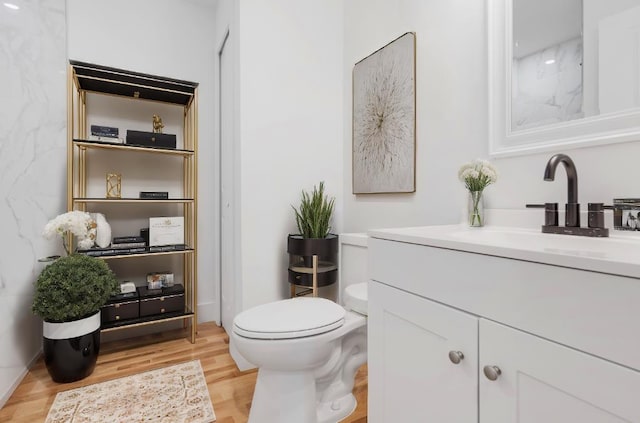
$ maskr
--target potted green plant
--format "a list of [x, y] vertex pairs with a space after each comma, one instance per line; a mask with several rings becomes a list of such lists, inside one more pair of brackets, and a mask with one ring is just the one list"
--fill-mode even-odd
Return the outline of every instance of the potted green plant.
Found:
[[115, 276], [104, 261], [97, 258], [71, 252], [67, 241], [70, 237], [69, 232], [77, 237], [78, 248], [90, 248], [95, 238], [95, 223], [89, 214], [81, 211], [72, 211], [58, 216], [46, 225], [44, 235], [48, 238], [57, 235], [61, 236], [67, 256], [61, 257], [54, 257], [42, 271], [36, 280], [32, 311], [43, 319], [43, 348], [45, 363], [50, 375], [54, 381], [64, 383], [79, 380], [91, 374], [95, 366], [100, 346], [100, 309], [106, 302], [110, 296], [118, 292], [118, 286]]
[[332, 285], [337, 280], [337, 262], [338, 236], [330, 233], [331, 228], [330, 224], [333, 213], [335, 198], [327, 196], [324, 191], [324, 182], [320, 182], [317, 188], [315, 184], [311, 193], [303, 191], [299, 208], [293, 207], [299, 233], [288, 235], [288, 246], [287, 251], [290, 255], [289, 282], [296, 285], [307, 286], [313, 286], [313, 256], [317, 256], [318, 264], [315, 274], [317, 287]]

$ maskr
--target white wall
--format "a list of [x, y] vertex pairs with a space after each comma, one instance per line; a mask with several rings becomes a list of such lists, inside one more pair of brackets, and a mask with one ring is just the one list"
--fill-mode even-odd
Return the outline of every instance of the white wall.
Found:
[[328, 193], [336, 197], [338, 206], [334, 219], [333, 231], [340, 231], [343, 176], [341, 160], [343, 137], [343, 75], [342, 54], [343, 2], [339, 0], [316, 1], [312, 0], [241, 0], [239, 4], [239, 84], [241, 180], [241, 258], [242, 262], [241, 309], [270, 301], [288, 297], [286, 239], [287, 234], [297, 232], [292, 205], [298, 205], [301, 189], [310, 190], [323, 179]]
[[66, 188], [66, 105], [65, 4], [63, 0], [16, 2], [23, 7], [15, 12], [0, 5], [0, 89], [2, 96], [0, 104], [0, 215], [2, 234], [0, 241], [0, 408], [5, 403], [41, 349], [42, 323], [31, 311], [33, 284], [42, 268], [37, 259], [62, 252], [61, 243], [44, 239], [41, 234], [47, 221], [65, 210]]
[[[569, 155], [575, 163], [579, 179], [578, 187], [581, 210], [586, 211], [588, 202], [603, 202], [610, 205], [613, 198], [638, 198], [637, 169], [637, 159], [640, 155], [640, 142], [631, 142], [606, 146], [576, 149], [566, 149], [562, 151]], [[567, 201], [567, 180], [563, 169], [558, 169], [555, 182], [544, 182], [543, 175], [546, 163], [553, 153], [544, 153], [496, 160], [495, 164], [500, 171], [499, 182], [488, 189], [490, 208], [522, 209], [526, 203], [558, 202], [561, 210]], [[544, 218], [541, 211], [539, 223], [543, 224]], [[586, 226], [586, 220], [581, 223]]]
[[198, 182], [198, 321], [216, 321], [218, 313], [218, 303], [216, 289], [218, 274], [213, 258], [218, 256], [214, 224], [217, 220], [213, 213], [218, 210], [217, 195], [213, 188], [217, 186], [218, 172], [213, 164], [217, 158], [217, 147], [214, 142], [215, 128], [214, 60], [217, 53], [214, 43], [214, 16], [215, 2], [197, 1], [193, 0], [177, 2], [170, 0], [141, 0], [133, 2], [125, 0], [102, 1], [98, 0], [67, 0], [68, 55], [70, 59], [157, 75], [198, 82], [199, 122]]
[[[457, 179], [458, 168], [464, 162], [486, 154], [487, 150], [486, 134], [487, 130], [486, 93], [487, 88], [486, 59], [485, 1], [445, 0], [349, 0], [345, 3], [344, 32], [344, 127], [343, 136], [345, 232], [358, 232], [377, 227], [389, 227], [423, 225], [458, 221], [466, 197], [463, 186]], [[407, 31], [416, 32], [416, 126], [416, 190], [415, 194], [353, 195], [351, 183], [351, 73], [355, 63]]]
[[[404, 0], [393, 2], [382, 0], [350, 0], [345, 3], [345, 80], [344, 183], [345, 201], [344, 230], [356, 232], [376, 227], [390, 227], [452, 223], [459, 222], [467, 193], [456, 177], [459, 166], [470, 159], [488, 156], [487, 125], [487, 79], [486, 2], [419, 0]], [[410, 195], [351, 196], [351, 70], [354, 63], [406, 31], [416, 31], [417, 37], [417, 193]], [[584, 211], [588, 202], [609, 202], [618, 197], [638, 197], [636, 178], [637, 159], [640, 155], [640, 141], [606, 146], [563, 150], [576, 162], [579, 178], [579, 200]], [[499, 171], [499, 181], [485, 190], [486, 197], [485, 208], [523, 209], [526, 203], [559, 202], [561, 209], [567, 200], [567, 186], [564, 170], [558, 170], [555, 183], [542, 181], [545, 164], [553, 152], [493, 160]]]

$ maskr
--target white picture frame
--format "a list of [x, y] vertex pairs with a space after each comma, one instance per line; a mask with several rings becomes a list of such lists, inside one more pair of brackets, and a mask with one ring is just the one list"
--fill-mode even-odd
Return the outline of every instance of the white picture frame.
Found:
[[169, 245], [184, 244], [184, 216], [178, 216], [176, 217], [153, 217], [149, 218], [149, 246], [162, 246]]

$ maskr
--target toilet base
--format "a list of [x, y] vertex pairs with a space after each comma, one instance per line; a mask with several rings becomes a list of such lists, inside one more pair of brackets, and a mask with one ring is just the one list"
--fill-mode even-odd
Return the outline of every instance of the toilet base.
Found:
[[249, 416], [248, 423], [337, 423], [353, 413], [357, 405], [357, 402], [354, 395], [350, 393], [334, 400], [318, 404], [316, 400], [316, 382], [312, 371], [293, 372], [283, 372], [259, 369], [252, 403]]
[[347, 417], [354, 412], [357, 406], [357, 402], [353, 394], [348, 394], [341, 398], [332, 401], [331, 403], [327, 402], [318, 404], [317, 411], [317, 423], [336, 423]]
[[259, 370], [249, 416], [248, 423], [318, 423], [316, 411], [316, 389], [313, 371], [282, 372], [260, 368]]

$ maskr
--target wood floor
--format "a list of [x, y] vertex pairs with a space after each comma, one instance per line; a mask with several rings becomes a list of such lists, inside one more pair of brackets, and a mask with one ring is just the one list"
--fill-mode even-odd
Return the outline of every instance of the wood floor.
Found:
[[[196, 344], [190, 344], [179, 331], [103, 344], [96, 368], [92, 375], [81, 381], [68, 384], [59, 384], [52, 382], [41, 358], [32, 368], [0, 412], [0, 422], [22, 422], [29, 423], [44, 422], [50, 407], [57, 393], [63, 391], [195, 359], [199, 359], [203, 368], [217, 419], [216, 423], [243, 423], [247, 421], [257, 373], [255, 370], [240, 373], [228, 352], [228, 337], [223, 329], [212, 323], [198, 325], [198, 334]], [[365, 364], [358, 372], [354, 392], [358, 402], [357, 410], [343, 422], [354, 423], [365, 423], [367, 419], [367, 369]]]

